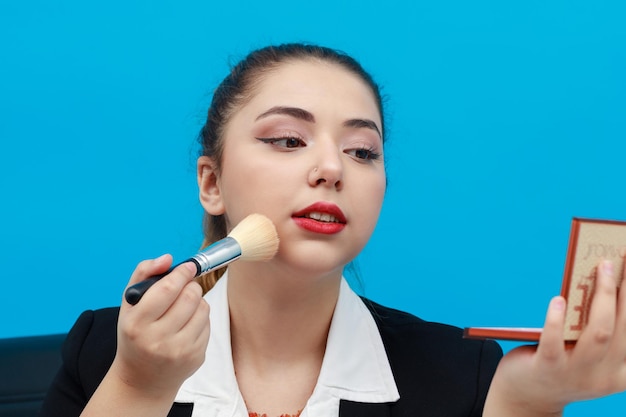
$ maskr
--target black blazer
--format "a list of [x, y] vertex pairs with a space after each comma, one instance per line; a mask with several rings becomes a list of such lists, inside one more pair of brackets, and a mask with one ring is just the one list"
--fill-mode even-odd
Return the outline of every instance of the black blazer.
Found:
[[[364, 298], [378, 326], [401, 398], [395, 403], [372, 404], [341, 401], [339, 416], [344, 417], [381, 417], [388, 416], [455, 417], [481, 416], [488, 388], [502, 353], [498, 344], [494, 342], [462, 339], [462, 329], [437, 323], [427, 322], [407, 313], [381, 306]], [[63, 348], [63, 363], [49, 391], [42, 408], [41, 417], [77, 417], [95, 391], [113, 361], [116, 349], [116, 326], [119, 308], [109, 308], [95, 311], [86, 311], [81, 315], [69, 333]], [[190, 417], [193, 405], [174, 403], [168, 417]]]

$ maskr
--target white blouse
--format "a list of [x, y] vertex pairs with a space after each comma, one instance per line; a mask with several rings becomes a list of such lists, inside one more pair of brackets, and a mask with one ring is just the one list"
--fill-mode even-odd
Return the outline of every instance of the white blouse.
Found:
[[[338, 300], [331, 323], [324, 357], [318, 380], [313, 392], [300, 416], [305, 417], [338, 417], [340, 399], [358, 402], [373, 403], [395, 402], [400, 398], [382, 341], [375, 322], [370, 312], [358, 295], [351, 289], [346, 281], [342, 279]], [[229, 309], [227, 298], [227, 272], [204, 297], [210, 306], [211, 334], [207, 348], [205, 361], [197, 371], [183, 383], [176, 397], [175, 402], [194, 403], [192, 417], [248, 417], [248, 412], [236, 380], [232, 358]]]

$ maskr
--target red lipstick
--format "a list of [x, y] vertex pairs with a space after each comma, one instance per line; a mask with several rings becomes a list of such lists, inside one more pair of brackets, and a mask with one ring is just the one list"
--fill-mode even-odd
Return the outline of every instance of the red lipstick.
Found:
[[317, 202], [293, 214], [292, 217], [298, 226], [308, 231], [323, 234], [332, 234], [339, 233], [345, 226], [347, 222], [345, 216], [339, 207], [333, 203], [323, 202]]

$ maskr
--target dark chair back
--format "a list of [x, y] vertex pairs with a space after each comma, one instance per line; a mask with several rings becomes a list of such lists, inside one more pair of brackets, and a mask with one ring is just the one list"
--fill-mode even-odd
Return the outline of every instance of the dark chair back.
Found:
[[51, 335], [0, 339], [0, 417], [33, 417], [37, 416], [47, 390], [61, 365], [61, 347], [66, 335], [62, 334]]

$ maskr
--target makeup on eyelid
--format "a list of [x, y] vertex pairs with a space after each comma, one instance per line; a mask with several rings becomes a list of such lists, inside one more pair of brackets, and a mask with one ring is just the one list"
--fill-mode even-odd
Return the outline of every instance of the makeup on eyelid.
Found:
[[[307, 145], [306, 141], [296, 136], [285, 136], [277, 135], [273, 137], [256, 137], [254, 138], [264, 143], [287, 149], [293, 149], [301, 147], [306, 147]], [[348, 146], [343, 151], [343, 152], [360, 160], [378, 160], [383, 155], [377, 151], [377, 147], [364, 144], [362, 145], [356, 145], [353, 147]]]

